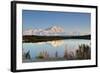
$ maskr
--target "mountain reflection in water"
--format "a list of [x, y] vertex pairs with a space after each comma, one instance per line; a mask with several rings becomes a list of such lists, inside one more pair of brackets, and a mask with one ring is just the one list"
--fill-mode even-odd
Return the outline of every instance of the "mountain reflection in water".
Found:
[[54, 47], [58, 47], [64, 44], [64, 41], [62, 40], [53, 40], [53, 41], [41, 42], [36, 43], [39, 45], [48, 44]]

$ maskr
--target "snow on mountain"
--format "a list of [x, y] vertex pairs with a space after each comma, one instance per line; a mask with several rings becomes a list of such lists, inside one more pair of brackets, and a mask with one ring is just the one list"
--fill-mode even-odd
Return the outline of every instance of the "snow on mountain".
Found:
[[52, 27], [45, 29], [31, 29], [24, 31], [23, 30], [23, 35], [42, 35], [40, 36], [44, 35], [46, 36], [55, 35], [60, 35], [64, 33], [64, 29], [62, 27], [58, 26], [52, 26]]

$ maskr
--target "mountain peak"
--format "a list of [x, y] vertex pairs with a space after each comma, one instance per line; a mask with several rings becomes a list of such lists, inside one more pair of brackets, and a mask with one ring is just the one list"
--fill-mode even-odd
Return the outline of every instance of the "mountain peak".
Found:
[[23, 35], [43, 35], [47, 36], [54, 35], [61, 35], [64, 31], [64, 29], [62, 27], [58, 26], [52, 26], [52, 27], [44, 29], [31, 29], [24, 31], [23, 30]]

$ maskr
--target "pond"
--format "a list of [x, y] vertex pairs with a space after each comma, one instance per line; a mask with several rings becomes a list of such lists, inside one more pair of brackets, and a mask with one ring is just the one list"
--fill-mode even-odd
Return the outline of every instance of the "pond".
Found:
[[91, 57], [91, 40], [79, 39], [67, 39], [65, 40], [56, 40], [44, 42], [28, 43], [23, 43], [23, 47], [22, 51], [23, 57], [22, 55], [22, 60], [24, 63], [31, 62], [38, 62], [51, 61], [55, 61], [70, 60], [77, 60], [90, 59]]

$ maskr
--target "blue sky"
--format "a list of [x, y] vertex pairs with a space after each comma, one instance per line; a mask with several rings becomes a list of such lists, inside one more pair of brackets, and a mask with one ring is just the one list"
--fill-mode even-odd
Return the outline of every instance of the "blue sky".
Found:
[[45, 11], [41, 11], [27, 10], [23, 10], [22, 13], [22, 18], [23, 30], [32, 29], [43, 29], [51, 27], [57, 25], [55, 26], [60, 26], [67, 32], [75, 32], [73, 31], [77, 32], [86, 33], [90, 33], [91, 21], [90, 22], [91, 17], [90, 13], [83, 13], [69, 12], [57, 12]]

